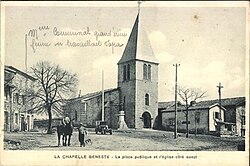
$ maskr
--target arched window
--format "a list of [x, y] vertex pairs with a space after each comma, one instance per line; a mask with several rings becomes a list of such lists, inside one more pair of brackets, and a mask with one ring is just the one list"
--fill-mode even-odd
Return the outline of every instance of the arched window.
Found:
[[130, 80], [130, 64], [128, 64], [127, 67], [127, 80]]
[[145, 97], [145, 105], [149, 105], [149, 94], [146, 94]]
[[151, 65], [148, 65], [148, 80], [151, 80]]
[[78, 120], [77, 117], [78, 119], [77, 115], [77, 111], [75, 111], [75, 119], [73, 120], [77, 121]]
[[125, 82], [126, 78], [126, 65], [124, 65], [123, 68], [123, 79]]
[[147, 79], [147, 64], [144, 64], [143, 67], [143, 79]]

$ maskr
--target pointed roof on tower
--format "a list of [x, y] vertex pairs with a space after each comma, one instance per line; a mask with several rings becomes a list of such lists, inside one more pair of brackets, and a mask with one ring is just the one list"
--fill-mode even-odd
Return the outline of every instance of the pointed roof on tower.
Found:
[[154, 54], [149, 40], [146, 32], [143, 28], [139, 23], [139, 13], [138, 13], [130, 35], [126, 46], [122, 56], [118, 63], [119, 64], [133, 60], [139, 60], [154, 63], [158, 64], [158, 61]]

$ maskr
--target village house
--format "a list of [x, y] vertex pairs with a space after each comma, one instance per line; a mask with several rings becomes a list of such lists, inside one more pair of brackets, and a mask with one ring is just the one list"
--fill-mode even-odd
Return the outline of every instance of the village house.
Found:
[[[222, 135], [225, 134], [237, 135], [244, 136], [245, 130], [245, 97], [238, 97], [236, 98], [231, 98], [221, 99], [221, 108], [217, 100], [208, 100], [195, 103], [194, 101], [189, 109], [189, 133], [210, 134], [215, 134], [220, 130]], [[175, 118], [174, 120], [175, 108], [175, 102], [159, 102], [159, 115], [158, 115], [161, 119], [161, 126], [160, 126], [163, 130], [172, 131], [174, 130], [174, 126]], [[177, 128], [178, 132], [186, 132], [186, 126], [185, 107], [178, 101], [177, 108]], [[220, 117], [220, 111], [221, 113], [221, 120]]]
[[24, 72], [14, 67], [10, 66], [5, 66], [4, 71], [4, 131], [10, 132], [15, 131], [28, 131], [33, 128], [33, 120], [34, 116], [30, 110], [32, 103], [27, 101], [25, 95], [26, 89], [27, 87], [31, 88], [34, 86], [35, 78]]

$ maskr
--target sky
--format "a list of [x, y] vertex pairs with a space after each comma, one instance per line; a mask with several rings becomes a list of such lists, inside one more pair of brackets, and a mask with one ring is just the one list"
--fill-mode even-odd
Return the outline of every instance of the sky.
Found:
[[[101, 71], [104, 70], [104, 81], [105, 89], [117, 87], [117, 63], [121, 57], [136, 17], [138, 10], [136, 2], [128, 2], [130, 5], [124, 5], [124, 3], [114, 2], [108, 5], [103, 2], [98, 6], [85, 3], [79, 5], [69, 6], [6, 6], [4, 11], [5, 23], [4, 41], [5, 59], [5, 64], [13, 66], [25, 71], [25, 34], [27, 34], [27, 64], [29, 68], [40, 61], [50, 61], [73, 73], [77, 73], [79, 80], [79, 85], [78, 89], [83, 94], [101, 90]], [[216, 86], [221, 82], [224, 87], [222, 91], [222, 98], [230, 97], [245, 96], [246, 52], [246, 8], [242, 7], [168, 7], [160, 4], [161, 2], [156, 3], [142, 2], [140, 9], [140, 24], [147, 33], [155, 55], [159, 61], [158, 84], [158, 95], [159, 101], [174, 101], [174, 91], [175, 69], [172, 64], [178, 63], [178, 85], [185, 86], [191, 88], [199, 88], [203, 91], [206, 91], [206, 99], [214, 99], [218, 98], [218, 90]], [[63, 32], [77, 32], [81, 31], [83, 35], [64, 36], [58, 33]], [[29, 35], [29, 30], [37, 29], [37, 37]], [[73, 42], [78, 43], [85, 44], [85, 47], [75, 46]], [[93, 46], [89, 46], [91, 42]]]

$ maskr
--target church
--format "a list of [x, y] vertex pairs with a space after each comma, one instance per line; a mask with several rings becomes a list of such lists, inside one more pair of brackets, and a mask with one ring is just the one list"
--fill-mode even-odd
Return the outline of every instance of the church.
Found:
[[[158, 67], [159, 63], [153, 52], [149, 39], [140, 22], [140, 12], [138, 11], [134, 24], [124, 51], [120, 59], [117, 64], [118, 66], [118, 79], [117, 88], [104, 90], [104, 93], [98, 92], [83, 95], [66, 101], [66, 104], [62, 107], [65, 112], [69, 113], [75, 125], [79, 124], [80, 122], [84, 124], [88, 127], [95, 127], [96, 121], [101, 120], [104, 115], [104, 120], [108, 123], [110, 127], [115, 129], [119, 128], [118, 123], [121, 110], [124, 115], [124, 119], [126, 127], [135, 129], [146, 128], [152, 128], [157, 126], [158, 102]], [[104, 98], [104, 112], [102, 116], [102, 98]], [[105, 97], [101, 97], [103, 93]]]

